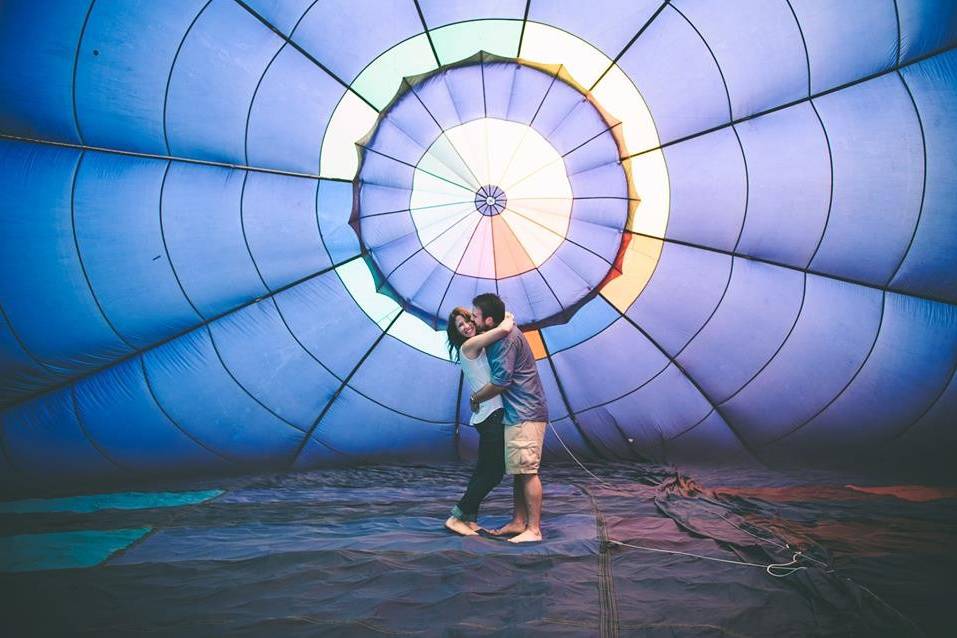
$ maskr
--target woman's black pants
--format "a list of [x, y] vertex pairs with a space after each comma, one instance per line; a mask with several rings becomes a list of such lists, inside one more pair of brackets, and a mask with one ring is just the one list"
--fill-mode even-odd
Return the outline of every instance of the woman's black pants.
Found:
[[500, 483], [505, 472], [504, 455], [504, 428], [502, 421], [504, 413], [503, 409], [498, 409], [485, 420], [475, 426], [479, 434], [478, 459], [464, 495], [452, 511], [452, 516], [464, 521], [476, 521], [480, 504], [490, 491]]

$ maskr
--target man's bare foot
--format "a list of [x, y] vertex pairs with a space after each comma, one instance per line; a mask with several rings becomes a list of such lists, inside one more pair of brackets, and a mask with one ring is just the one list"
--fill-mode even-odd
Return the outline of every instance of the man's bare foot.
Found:
[[525, 525], [514, 521], [512, 521], [506, 525], [490, 532], [493, 535], [498, 536], [520, 534], [525, 530]]
[[477, 535], [477, 532], [473, 530], [464, 522], [454, 517], [450, 517], [445, 521], [445, 526], [450, 530], [458, 534], [465, 536]]
[[514, 543], [535, 542], [542, 541], [542, 535], [540, 531], [534, 531], [530, 529], [526, 529], [524, 532], [512, 538], [508, 539], [508, 542]]
[[469, 521], [465, 523], [472, 531], [477, 532], [478, 532], [484, 529], [476, 522], [474, 521]]

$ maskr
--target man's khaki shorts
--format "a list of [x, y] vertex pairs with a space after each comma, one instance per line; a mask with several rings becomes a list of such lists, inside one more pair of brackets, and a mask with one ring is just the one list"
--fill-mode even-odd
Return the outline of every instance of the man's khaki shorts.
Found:
[[505, 462], [507, 474], [538, 474], [542, 453], [543, 443], [547, 422], [526, 421], [515, 425], [506, 425], [504, 429], [505, 443]]

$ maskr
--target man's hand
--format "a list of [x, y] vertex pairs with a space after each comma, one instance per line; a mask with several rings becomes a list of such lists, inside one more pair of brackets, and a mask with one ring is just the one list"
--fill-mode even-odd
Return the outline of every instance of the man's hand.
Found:
[[482, 402], [487, 401], [501, 394], [506, 390], [506, 386], [498, 386], [491, 383], [488, 383], [479, 390], [471, 394], [469, 398], [470, 402], [470, 406], [473, 412], [477, 412]]

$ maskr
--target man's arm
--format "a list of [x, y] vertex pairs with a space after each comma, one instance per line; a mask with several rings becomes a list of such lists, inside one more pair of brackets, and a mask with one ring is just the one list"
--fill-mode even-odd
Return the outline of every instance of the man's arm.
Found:
[[481, 403], [501, 394], [507, 389], [507, 386], [500, 386], [492, 383], [488, 383], [476, 392], [471, 395], [470, 400], [470, 405], [473, 412], [478, 412]]
[[483, 349], [507, 336], [514, 324], [514, 319], [511, 313], [506, 313], [505, 319], [498, 326], [487, 331], [476, 335], [464, 342], [461, 347], [461, 352], [470, 359], [474, 359], [477, 354]]
[[481, 403], [503, 393], [512, 382], [512, 376], [515, 366], [516, 352], [512, 342], [506, 338], [506, 340], [498, 342], [486, 350], [490, 366], [491, 376], [490, 382], [470, 397], [470, 402], [473, 412], [478, 410]]

